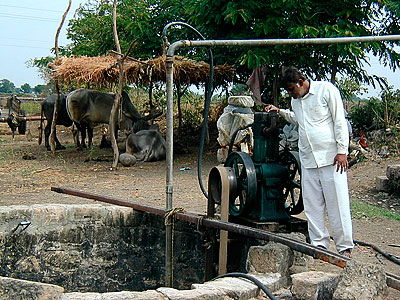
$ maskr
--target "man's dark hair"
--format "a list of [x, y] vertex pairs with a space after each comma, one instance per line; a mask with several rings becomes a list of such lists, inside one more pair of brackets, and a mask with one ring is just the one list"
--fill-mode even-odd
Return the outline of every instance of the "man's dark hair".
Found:
[[288, 83], [292, 83], [297, 84], [300, 79], [304, 80], [308, 80], [306, 78], [296, 67], [291, 66], [289, 67], [283, 67], [281, 77], [281, 85], [284, 87], [286, 87]]

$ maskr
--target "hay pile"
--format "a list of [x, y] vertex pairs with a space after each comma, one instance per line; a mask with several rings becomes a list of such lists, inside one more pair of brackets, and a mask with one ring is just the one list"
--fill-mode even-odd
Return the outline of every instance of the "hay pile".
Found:
[[[102, 87], [112, 86], [118, 84], [119, 72], [116, 56], [109, 55], [108, 56], [92, 57], [81, 56], [67, 57], [61, 57], [57, 62], [52, 65], [53, 71], [53, 77], [66, 84], [75, 84], [79, 86]], [[166, 82], [166, 68], [165, 57], [160, 57], [144, 61], [128, 58], [124, 62], [125, 80], [126, 84], [140, 84], [147, 85], [151, 82]], [[178, 84], [192, 84], [198, 86], [208, 81], [209, 71], [209, 64], [192, 60], [179, 56], [175, 56], [174, 65], [174, 82]], [[225, 64], [214, 67], [214, 84], [218, 86], [232, 82], [235, 75], [235, 71], [234, 67]]]

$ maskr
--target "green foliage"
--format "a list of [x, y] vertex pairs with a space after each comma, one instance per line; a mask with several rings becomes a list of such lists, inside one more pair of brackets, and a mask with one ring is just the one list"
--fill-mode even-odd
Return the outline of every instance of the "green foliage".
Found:
[[381, 129], [392, 128], [392, 132], [397, 132], [400, 127], [400, 90], [394, 91], [391, 87], [382, 91], [380, 97], [382, 99], [374, 98], [365, 101], [361, 101], [351, 107], [349, 117], [354, 128], [366, 131], [373, 129]]
[[336, 84], [339, 89], [341, 93], [342, 98], [344, 102], [351, 101], [357, 96], [361, 96], [368, 91], [368, 89], [364, 87], [361, 83], [356, 80], [348, 78], [349, 77], [343, 77], [338, 80]]
[[28, 101], [26, 102], [22, 102], [21, 105], [21, 110], [24, 110], [27, 115], [34, 114], [40, 114], [41, 110], [41, 103], [39, 102]]
[[13, 83], [7, 79], [3, 79], [1, 80], [0, 81], [0, 93], [5, 93], [10, 94], [14, 92], [15, 91], [15, 87], [14, 83]]
[[201, 125], [203, 121], [204, 97], [195, 93], [188, 91], [183, 95], [181, 104], [182, 110], [182, 119], [183, 121], [181, 131], [184, 134], [188, 134], [195, 133]]
[[[159, 0], [124, 0], [118, 1], [117, 12], [118, 12], [117, 25], [118, 35], [123, 53], [126, 53], [132, 42], [136, 41], [135, 45], [129, 55], [136, 58], [146, 58], [158, 56], [162, 54], [162, 43], [161, 32], [164, 26], [169, 22], [175, 20], [168, 9], [163, 5], [163, 1]], [[76, 19], [70, 21], [67, 35], [73, 42], [71, 49], [72, 54], [94, 56], [106, 54], [108, 51], [116, 49], [113, 33], [112, 18], [112, 11], [113, 9], [112, 2], [104, 2], [89, 3], [79, 8]]]
[[21, 87], [16, 87], [13, 82], [7, 79], [4, 79], [0, 80], [0, 93], [13, 95], [13, 94], [17, 95], [24, 94], [29, 94], [33, 92], [34, 92], [39, 95], [43, 95], [46, 91], [48, 96], [49, 88], [51, 92], [51, 87], [50, 89], [48, 85], [38, 85], [33, 88], [27, 83], [23, 84]]
[[371, 99], [359, 102], [351, 107], [349, 114], [349, 118], [351, 121], [354, 130], [356, 129], [365, 131], [373, 129], [377, 129], [382, 128], [383, 124], [379, 123], [377, 116], [382, 115], [383, 110], [382, 109], [382, 104], [380, 100], [376, 98], [371, 98]]
[[23, 93], [30, 93], [32, 92], [32, 88], [31, 87], [28, 83], [24, 83], [26, 84], [21, 85], [21, 89]]
[[[399, 12], [398, 6], [394, 7], [395, 1], [364, 1], [360, 0], [316, 1], [307, 0], [303, 1], [285, 0], [263, 1], [247, 1], [183, 0], [189, 23], [193, 24], [210, 39], [261, 39], [334, 37], [374, 35], [387, 33], [388, 28], [398, 32], [400, 27], [398, 22], [387, 23], [380, 21], [392, 16], [391, 20], [397, 20]], [[385, 62], [392, 62], [391, 67], [396, 69], [399, 65], [399, 55], [391, 46], [394, 42], [377, 42], [375, 43], [362, 43], [298, 46], [274, 46], [257, 49], [244, 47], [234, 49], [216, 48], [215, 55], [217, 61], [246, 64], [249, 69], [255, 68], [265, 64], [271, 67], [268, 80], [272, 81], [279, 73], [281, 65], [295, 65], [300, 67], [310, 76], [317, 79], [329, 79], [333, 81], [338, 72], [349, 77], [356, 78], [359, 82], [372, 83], [380, 78], [369, 76], [362, 67], [362, 62], [366, 60], [368, 51], [373, 51]]]
[[[222, 0], [119, 0], [117, 8], [118, 17], [117, 22], [119, 39], [123, 53], [127, 52], [132, 42], [137, 41], [129, 54], [136, 58], [147, 58], [159, 56], [163, 52], [161, 34], [165, 25], [173, 21], [182, 21], [191, 24], [208, 39], [270, 39], [342, 37], [394, 34], [400, 34], [400, 12], [398, 0], [338, 0], [334, 1], [310, 0], [299, 1], [291, 0], [240, 0], [236, 1]], [[338, 74], [361, 83], [385, 86], [385, 81], [379, 77], [370, 75], [363, 69], [363, 63], [368, 63], [366, 54], [371, 53], [395, 71], [400, 65], [400, 54], [395, 46], [400, 45], [398, 41], [381, 42], [319, 45], [278, 45], [258, 48], [250, 47], [214, 47], [213, 51], [215, 64], [227, 63], [236, 65], [237, 75], [236, 82], [245, 83], [254, 68], [264, 65], [268, 66], [266, 81], [270, 90], [274, 89], [274, 96], [279, 93], [277, 81], [282, 66], [296, 65], [312, 79], [327, 79], [334, 82]], [[76, 18], [70, 21], [67, 31], [72, 44], [62, 51], [65, 54], [96, 56], [103, 55], [116, 48], [112, 30], [112, 1], [89, 1], [77, 11]], [[167, 33], [169, 42], [185, 39], [200, 39], [189, 30], [175, 26], [170, 28]], [[205, 48], [182, 48], [177, 52], [198, 59], [205, 60]], [[43, 77], [47, 74], [46, 67], [51, 58], [35, 61], [35, 65], [43, 70]]]
[[41, 95], [48, 95], [52, 93], [53, 87], [52, 89], [52, 84], [48, 84], [46, 85], [38, 85], [33, 88], [33, 90], [36, 94]]

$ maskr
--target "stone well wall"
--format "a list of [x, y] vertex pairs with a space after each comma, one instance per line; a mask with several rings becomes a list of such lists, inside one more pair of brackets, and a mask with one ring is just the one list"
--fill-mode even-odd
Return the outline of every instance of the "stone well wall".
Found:
[[[84, 292], [108, 292], [125, 290], [140, 291], [156, 288], [164, 284], [165, 264], [165, 244], [164, 217], [135, 211], [129, 208], [100, 205], [53, 205], [43, 205], [0, 207], [0, 276], [54, 284], [64, 287], [65, 291]], [[200, 235], [196, 233], [194, 225], [177, 221], [174, 230], [175, 245], [174, 254], [174, 285], [178, 288], [187, 288], [193, 283], [204, 281], [204, 249], [201, 245]], [[22, 222], [30, 222], [29, 227], [17, 226]]]

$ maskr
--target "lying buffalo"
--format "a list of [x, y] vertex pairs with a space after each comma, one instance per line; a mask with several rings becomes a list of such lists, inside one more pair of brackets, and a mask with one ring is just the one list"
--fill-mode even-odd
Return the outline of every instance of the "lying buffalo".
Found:
[[[68, 94], [66, 101], [67, 112], [73, 121], [79, 124], [83, 124], [93, 129], [94, 126], [101, 123], [109, 124], [111, 111], [115, 97], [115, 93], [106, 93], [95, 90], [80, 88]], [[123, 90], [121, 99], [122, 111], [122, 119], [117, 121], [116, 128], [124, 130], [125, 129], [132, 130], [135, 123], [140, 123], [145, 122], [145, 118], [139, 113], [133, 105], [127, 93]], [[89, 136], [89, 146], [92, 146], [92, 140], [93, 134]]]
[[137, 161], [142, 161], [147, 162], [160, 160], [165, 159], [166, 155], [166, 144], [165, 140], [158, 130], [158, 128], [150, 128], [152, 129], [142, 130], [135, 133], [131, 133], [128, 137], [126, 141], [126, 153], [120, 155], [120, 161], [123, 165], [128, 166], [133, 165]]
[[[58, 94], [52, 94], [45, 99], [42, 103], [41, 110], [41, 118], [46, 117], [45, 136], [45, 147], [50, 151], [49, 138], [51, 131], [54, 109], [55, 102]], [[66, 127], [69, 127], [73, 125], [73, 122], [69, 116], [67, 112], [66, 105], [66, 100], [67, 96], [61, 93], [58, 108], [58, 112], [57, 116], [56, 125], [62, 125]], [[77, 147], [86, 147], [85, 141], [86, 135], [86, 126], [77, 124], [75, 124], [79, 132], [76, 132], [74, 135], [75, 142]], [[56, 150], [61, 150], [66, 148], [58, 141], [57, 135], [55, 135]], [[39, 144], [41, 144], [43, 127], [43, 123], [41, 120], [40, 127], [40, 131]], [[78, 136], [80, 131], [82, 137], [82, 141], [80, 143], [79, 136]]]

